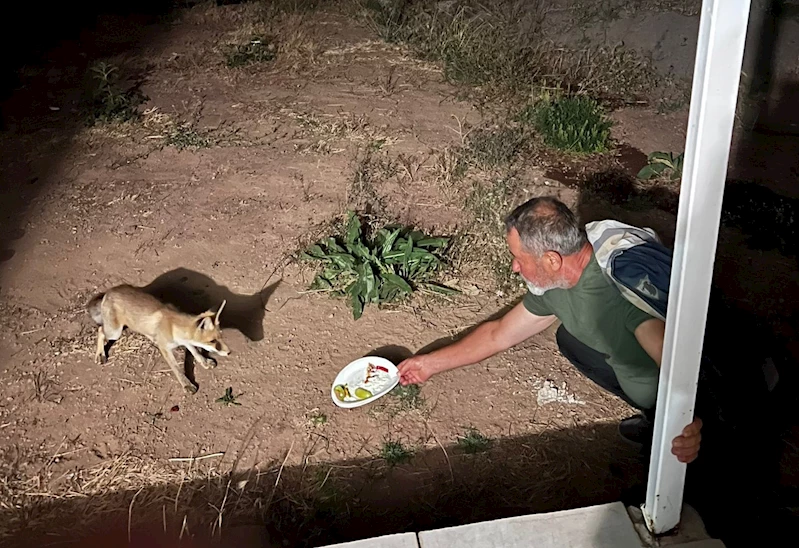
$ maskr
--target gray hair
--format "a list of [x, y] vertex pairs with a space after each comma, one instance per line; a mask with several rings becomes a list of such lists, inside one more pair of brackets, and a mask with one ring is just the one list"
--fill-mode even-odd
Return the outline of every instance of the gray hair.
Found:
[[588, 241], [586, 233], [573, 212], [562, 202], [556, 198], [547, 196], [530, 199], [516, 208], [505, 220], [506, 233], [514, 228], [518, 231], [523, 247], [535, 256], [539, 257], [548, 251], [553, 251], [563, 256], [568, 256], [579, 252]]

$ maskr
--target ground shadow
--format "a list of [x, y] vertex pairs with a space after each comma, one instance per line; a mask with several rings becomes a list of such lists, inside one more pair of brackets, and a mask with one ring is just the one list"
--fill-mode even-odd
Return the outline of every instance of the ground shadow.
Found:
[[[387, 534], [438, 528], [493, 519], [625, 500], [630, 492], [644, 481], [646, 472], [637, 456], [617, 437], [615, 425], [602, 424], [497, 440], [471, 454], [472, 448], [456, 445], [420, 451], [408, 462], [391, 464], [381, 459], [360, 459], [320, 464], [279, 467], [280, 462], [260, 470], [246, 470], [229, 475], [180, 482], [181, 466], [176, 464], [174, 482], [85, 497], [28, 498], [24, 507], [0, 509], [0, 519], [17, 526], [17, 533], [3, 545], [11, 548], [49, 543], [74, 547], [127, 545], [129, 533], [133, 546], [177, 546], [176, 539], [183, 532], [183, 546], [209, 546], [208, 531], [219, 530], [219, 508], [223, 509], [222, 541], [240, 525], [258, 525], [268, 532], [270, 544], [261, 539], [253, 543], [241, 540], [229, 545], [244, 548], [290, 546], [298, 548], [350, 541]], [[196, 471], [205, 470], [198, 461]]]
[[500, 319], [519, 303], [522, 299], [518, 299], [514, 302], [504, 306], [498, 311], [490, 315], [481, 321], [475, 322], [475, 324], [451, 336], [440, 338], [426, 345], [418, 350], [416, 354], [428, 354], [459, 341], [471, 333], [481, 325], [486, 322]]
[[199, 314], [205, 311], [218, 309], [222, 302], [226, 301], [225, 307], [220, 317], [220, 322], [223, 328], [234, 328], [252, 341], [260, 341], [264, 338], [263, 322], [269, 298], [280, 284], [280, 280], [251, 295], [236, 294], [225, 286], [221, 286], [205, 274], [185, 268], [178, 268], [161, 275], [143, 288], [146, 292], [188, 314]]
[[389, 345], [377, 348], [376, 348], [366, 353], [365, 356], [375, 356], [383, 358], [397, 365], [406, 359], [412, 356], [413, 352], [408, 348], [396, 345]]
[[[7, 18], [6, 31], [0, 34], [0, 44], [4, 53], [0, 61], [0, 210], [0, 263], [5, 269], [15, 256], [15, 244], [25, 235], [25, 225], [31, 206], [39, 195], [63, 178], [58, 176], [59, 166], [72, 145], [71, 138], [85, 127], [86, 112], [84, 106], [88, 69], [93, 61], [130, 52], [143, 43], [153, 44], [169, 27], [158, 24], [175, 4], [170, 0], [143, 0], [135, 3], [83, 2], [76, 4], [53, 3], [43, 4], [21, 3], [15, 5], [14, 17]], [[124, 71], [122, 78], [128, 81], [142, 78]]]

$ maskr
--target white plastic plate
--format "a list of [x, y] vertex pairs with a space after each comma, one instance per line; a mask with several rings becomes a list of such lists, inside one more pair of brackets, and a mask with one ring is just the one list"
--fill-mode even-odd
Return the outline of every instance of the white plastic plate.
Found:
[[[341, 370], [335, 379], [331, 387], [331, 398], [336, 405], [343, 408], [355, 408], [373, 402], [391, 391], [399, 383], [399, 375], [398, 370], [394, 364], [388, 360], [377, 356], [367, 356], [353, 361]], [[365, 385], [367, 367], [369, 363], [387, 368], [389, 373], [382, 373], [388, 376], [389, 381], [377, 391], [373, 390], [374, 380]], [[354, 400], [350, 401], [341, 401], [337, 398], [334, 390], [334, 386], [346, 384]], [[363, 387], [372, 392], [372, 396], [362, 400], [355, 399], [354, 394], [357, 387]]]

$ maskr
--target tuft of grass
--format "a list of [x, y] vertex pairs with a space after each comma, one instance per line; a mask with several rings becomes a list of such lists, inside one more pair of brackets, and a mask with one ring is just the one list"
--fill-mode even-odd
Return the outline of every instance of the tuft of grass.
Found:
[[384, 459], [390, 466], [394, 466], [410, 460], [413, 455], [413, 450], [404, 446], [401, 442], [388, 440], [382, 446], [379, 454], [380, 458]]
[[166, 136], [165, 143], [168, 146], [173, 146], [179, 150], [207, 148], [215, 144], [213, 139], [200, 133], [189, 123], [174, 125]]
[[422, 289], [450, 295], [457, 291], [433, 282], [434, 277], [445, 267], [444, 254], [449, 245], [449, 238], [435, 238], [407, 227], [388, 225], [376, 230], [373, 236], [364, 234], [362, 220], [350, 210], [341, 234], [318, 241], [301, 254], [302, 259], [321, 263], [322, 269], [316, 276], [311, 286], [312, 290], [328, 292], [337, 297], [347, 297], [355, 320], [360, 318], [366, 305], [370, 303], [379, 304], [394, 302], [405, 298], [418, 289]]
[[273, 39], [265, 36], [253, 36], [246, 42], [242, 44], [227, 44], [222, 47], [222, 50], [226, 66], [230, 68], [237, 68], [256, 63], [268, 62], [274, 60], [277, 53], [277, 49]]
[[492, 444], [492, 440], [482, 434], [476, 428], [468, 428], [463, 436], [459, 436], [457, 439], [457, 446], [467, 453], [473, 454], [487, 451]]
[[574, 153], [598, 153], [607, 151], [609, 147], [611, 121], [607, 119], [601, 106], [593, 99], [582, 96], [566, 97], [553, 99], [545, 98], [534, 105], [528, 106], [520, 113], [519, 118], [522, 123], [531, 123], [541, 135], [548, 146]]
[[485, 128], [472, 131], [466, 138], [465, 157], [472, 163], [482, 169], [494, 169], [507, 167], [511, 165], [523, 151], [525, 140], [524, 130], [520, 127], [512, 127], [508, 125], [493, 129]]
[[468, 163], [463, 151], [460, 147], [447, 147], [437, 154], [435, 161], [432, 167], [432, 172], [435, 177], [442, 188], [447, 191], [452, 190], [457, 183], [463, 179], [468, 169]]
[[103, 61], [99, 61], [93, 64], [90, 69], [94, 86], [91, 91], [89, 102], [89, 125], [134, 121], [140, 117], [138, 107], [146, 101], [146, 97], [135, 88], [123, 90], [119, 82], [119, 67]]
[[405, 386], [398, 384], [390, 393], [399, 403], [400, 410], [404, 411], [421, 409], [425, 404], [425, 400], [421, 393], [421, 389], [418, 385], [412, 384]]
[[377, 191], [376, 186], [382, 182], [392, 178], [400, 172], [396, 162], [382, 154], [376, 154], [383, 146], [383, 141], [371, 141], [356, 158], [356, 164], [351, 185], [348, 194], [348, 204], [351, 209], [363, 210], [369, 212], [386, 210], [384, 201]]
[[367, 15], [381, 37], [386, 41], [407, 44], [420, 58], [443, 63], [444, 76], [451, 82], [475, 88], [486, 97], [497, 95], [528, 95], [530, 90], [548, 88], [555, 82], [562, 89], [625, 99], [635, 99], [646, 94], [656, 82], [654, 68], [637, 54], [619, 47], [601, 47], [569, 49], [542, 38], [541, 27], [544, 23], [544, 12], [520, 2], [500, 2], [489, 4], [469, 0], [458, 2], [410, 2], [403, 0], [367, 0], [364, 4]]
[[322, 412], [317, 409], [315, 409], [308, 414], [308, 419], [311, 424], [315, 426], [321, 426], [327, 424], [328, 418], [326, 414]]
[[472, 191], [466, 202], [466, 206], [472, 218], [470, 228], [461, 240], [457, 252], [460, 262], [473, 262], [483, 266], [491, 271], [500, 291], [509, 291], [519, 287], [519, 279], [510, 269], [511, 256], [507, 248], [504, 219], [505, 215], [512, 210], [515, 195], [520, 185], [519, 179], [511, 172], [494, 175], [486, 181], [476, 181]]

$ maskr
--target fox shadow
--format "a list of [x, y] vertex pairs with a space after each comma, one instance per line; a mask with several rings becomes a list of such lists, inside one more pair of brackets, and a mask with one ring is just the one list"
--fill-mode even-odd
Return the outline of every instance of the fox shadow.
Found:
[[267, 302], [280, 283], [280, 280], [251, 295], [236, 294], [227, 287], [218, 284], [211, 278], [205, 274], [181, 267], [165, 273], [159, 276], [142, 289], [149, 294], [187, 314], [196, 315], [208, 310], [217, 310], [223, 301], [227, 301], [224, 310], [219, 318], [222, 329], [233, 328], [252, 341], [261, 341], [264, 337], [263, 324]]

